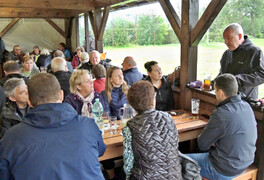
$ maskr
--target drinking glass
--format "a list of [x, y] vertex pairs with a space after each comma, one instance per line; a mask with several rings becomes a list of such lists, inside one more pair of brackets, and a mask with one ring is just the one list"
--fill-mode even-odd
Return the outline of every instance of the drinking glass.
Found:
[[109, 122], [110, 124], [110, 134], [116, 134], [117, 132], [117, 117], [115, 116], [110, 116]]
[[104, 124], [104, 129], [106, 130], [110, 129], [109, 118], [109, 112], [107, 111], [103, 111], [102, 116], [102, 117]]
[[198, 99], [192, 98], [191, 101], [191, 112], [193, 116], [197, 116], [198, 118], [199, 110], [200, 100]]
[[205, 91], [210, 91], [211, 87], [211, 74], [207, 74], [206, 76], [205, 74], [204, 81], [204, 86], [203, 86]]

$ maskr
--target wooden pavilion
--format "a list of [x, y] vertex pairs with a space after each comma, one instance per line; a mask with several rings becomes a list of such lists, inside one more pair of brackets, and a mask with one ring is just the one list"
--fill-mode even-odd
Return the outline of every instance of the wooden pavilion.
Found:
[[[192, 97], [198, 97], [201, 101], [201, 108], [211, 113], [216, 103], [215, 96], [211, 94], [189, 89], [185, 85], [191, 81], [196, 80], [197, 68], [197, 46], [205, 33], [228, 0], [212, 0], [200, 18], [199, 17], [199, 0], [182, 0], [181, 19], [178, 15], [171, 4], [170, 0], [37, 0], [39, 1], [29, 0], [22, 1], [20, 0], [0, 0], [0, 18], [12, 18], [12, 20], [0, 33], [0, 37], [7, 35], [7, 32], [11, 31], [13, 26], [22, 18], [35, 18], [44, 20], [53, 27], [65, 42], [67, 47], [73, 49], [80, 45], [79, 38], [79, 23], [78, 19], [80, 14], [84, 13], [85, 21], [85, 41], [89, 49], [88, 36], [89, 29], [88, 26], [88, 18], [89, 18], [95, 38], [95, 44], [96, 48], [99, 52], [103, 52], [103, 36], [109, 13], [115, 10], [122, 9], [155, 2], [159, 2], [181, 44], [181, 58], [180, 91], [175, 92], [175, 100], [179, 102], [180, 108], [190, 110], [190, 101]], [[257, 180], [264, 180], [264, 129], [263, 120], [264, 122], [263, 112], [255, 111], [258, 124], [259, 137], [258, 138], [255, 164], [258, 168]], [[53, 18], [63, 21], [62, 25], [56, 24]]]

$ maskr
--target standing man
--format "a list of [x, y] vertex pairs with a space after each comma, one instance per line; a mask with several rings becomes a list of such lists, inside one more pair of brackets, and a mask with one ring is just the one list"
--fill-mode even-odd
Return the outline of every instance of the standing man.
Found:
[[19, 180], [32, 179], [61, 179], [65, 180], [88, 179], [104, 180], [98, 157], [103, 155], [106, 149], [106, 146], [103, 141], [101, 132], [93, 119], [78, 115], [71, 105], [66, 103], [62, 103], [63, 97], [63, 92], [60, 87], [60, 85], [55, 76], [48, 73], [39, 73], [30, 79], [28, 85], [29, 105], [33, 107], [28, 112], [23, 122], [9, 129], [0, 142], [0, 174], [1, 180], [5, 180], [14, 179]]
[[133, 57], [129, 56], [127, 56], [123, 61], [122, 65], [123, 67], [123, 71], [124, 79], [130, 86], [136, 82], [140, 80], [142, 80], [143, 76], [141, 72], [138, 71], [137, 65]]
[[253, 163], [256, 148], [255, 145], [257, 138], [257, 130], [255, 116], [249, 104], [241, 99], [241, 95], [237, 95], [238, 87], [236, 78], [231, 74], [223, 74], [216, 77], [214, 86], [217, 100], [219, 103], [215, 110], [212, 114], [207, 125], [203, 131], [199, 136], [197, 141], [199, 149], [203, 151], [209, 151], [209, 153], [189, 154], [190, 157], [196, 160], [201, 168], [201, 172], [200, 173], [203, 177], [214, 180], [230, 180], [244, 171], [247, 167]]
[[19, 45], [15, 45], [13, 48], [13, 51], [9, 52], [8, 56], [8, 60], [19, 60], [19, 56], [21, 52], [21, 49]]
[[249, 39], [248, 36], [244, 36], [243, 30], [241, 26], [236, 23], [232, 23], [225, 28], [223, 35], [223, 37], [228, 48], [224, 53], [221, 59], [220, 63], [221, 67], [219, 75], [225, 73], [229, 73], [233, 74], [236, 78], [238, 83], [238, 91], [244, 93], [247, 97], [255, 99], [259, 98], [258, 97], [258, 85], [264, 83], [264, 63], [263, 54], [260, 48], [255, 46]]

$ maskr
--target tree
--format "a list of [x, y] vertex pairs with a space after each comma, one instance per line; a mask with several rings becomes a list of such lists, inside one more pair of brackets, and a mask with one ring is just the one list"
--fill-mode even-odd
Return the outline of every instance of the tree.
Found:
[[128, 21], [122, 18], [117, 18], [111, 21], [109, 26], [107, 26], [104, 35], [104, 44], [107, 46], [123, 46], [127, 45], [132, 42], [135, 37], [134, 26], [133, 22]]
[[236, 22], [237, 23], [241, 24], [244, 30], [244, 34], [251, 35], [255, 37], [262, 37], [264, 34], [264, 21], [262, 17], [261, 16], [264, 12], [264, 1], [262, 0], [229, 0], [224, 7], [210, 28], [210, 41], [222, 41], [222, 34], [224, 29], [228, 24]]
[[138, 44], [141, 45], [147, 45], [162, 44], [164, 40], [166, 35], [168, 34], [167, 29], [168, 29], [166, 24], [164, 21], [164, 19], [159, 16], [153, 16], [155, 15], [150, 16], [145, 15], [138, 17], [137, 34]]

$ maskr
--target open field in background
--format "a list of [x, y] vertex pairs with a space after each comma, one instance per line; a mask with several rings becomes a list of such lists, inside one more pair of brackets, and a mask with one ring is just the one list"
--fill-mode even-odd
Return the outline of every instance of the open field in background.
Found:
[[[144, 67], [144, 63], [148, 61], [154, 60], [158, 62], [162, 69], [164, 75], [173, 72], [174, 68], [180, 65], [180, 47], [179, 43], [174, 45], [150, 46], [141, 46], [121, 48], [115, 48], [105, 47], [104, 50], [107, 54], [107, 58], [111, 59], [113, 64], [121, 67], [121, 63], [126, 56], [133, 56], [137, 62], [139, 70], [146, 75], [146, 71]], [[203, 80], [205, 74], [211, 73], [213, 78], [218, 74], [220, 67], [220, 60], [223, 53], [227, 48], [224, 43], [210, 43], [209, 45], [205, 44], [200, 44], [198, 47], [198, 60], [197, 75], [197, 79]], [[253, 43], [258, 46], [264, 51], [264, 39], [252, 39]], [[259, 87], [259, 98], [264, 97], [264, 84]]]

